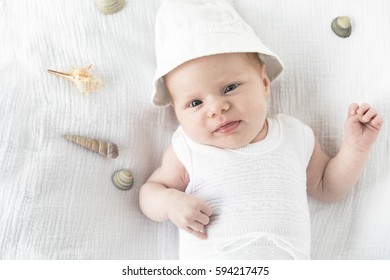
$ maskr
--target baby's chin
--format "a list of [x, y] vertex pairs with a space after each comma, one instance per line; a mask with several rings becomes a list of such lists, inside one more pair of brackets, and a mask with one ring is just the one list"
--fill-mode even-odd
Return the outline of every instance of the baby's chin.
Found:
[[212, 133], [207, 137], [203, 137], [198, 134], [187, 134], [193, 142], [203, 145], [212, 146], [217, 148], [226, 149], [238, 149], [246, 146], [254, 140], [255, 136], [252, 134], [244, 134], [239, 132], [235, 132], [228, 135], [222, 135], [218, 133]]

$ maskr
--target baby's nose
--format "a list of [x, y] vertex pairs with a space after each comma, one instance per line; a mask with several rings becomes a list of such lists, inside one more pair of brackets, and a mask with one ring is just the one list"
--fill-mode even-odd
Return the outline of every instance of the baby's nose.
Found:
[[223, 98], [221, 97], [219, 98], [214, 98], [213, 100], [209, 101], [208, 116], [211, 118], [213, 118], [219, 115], [224, 113], [229, 110], [230, 106], [229, 102]]

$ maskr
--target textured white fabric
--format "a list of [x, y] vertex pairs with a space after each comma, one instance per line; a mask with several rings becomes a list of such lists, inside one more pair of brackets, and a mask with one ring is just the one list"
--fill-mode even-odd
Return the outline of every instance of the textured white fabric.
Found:
[[[105, 16], [97, 12], [94, 1], [66, 0], [0, 0], [0, 259], [177, 259], [177, 231], [169, 222], [158, 224], [141, 215], [138, 204], [139, 188], [157, 166], [177, 124], [171, 108], [157, 109], [150, 105], [151, 84], [155, 70], [154, 37], [155, 16], [160, 4], [158, 0], [128, 0], [123, 10], [115, 15]], [[292, 115], [310, 125], [328, 153], [334, 154], [341, 142], [347, 106], [352, 101], [373, 103], [385, 116], [386, 121], [361, 178], [353, 192], [342, 202], [330, 205], [309, 199], [312, 225], [312, 257], [316, 259], [351, 259], [390, 258], [390, 206], [389, 202], [390, 174], [389, 117], [390, 111], [390, 51], [390, 1], [342, 0], [317, 1], [301, 0], [233, 0], [233, 5], [266, 45], [279, 55], [286, 69], [272, 84], [271, 111]], [[85, 66], [94, 64], [93, 71], [102, 78], [105, 86], [93, 95], [84, 96], [68, 81], [47, 74], [46, 69], [67, 71], [72, 66]], [[118, 146], [120, 155], [114, 160], [106, 159], [66, 142], [61, 136], [65, 133], [75, 133], [115, 142]], [[111, 173], [120, 168], [131, 168], [135, 181], [132, 191], [118, 191], [110, 182]], [[332, 18], [347, 14], [352, 20], [353, 30], [350, 38], [340, 39], [330, 30]]]
[[155, 38], [157, 67], [154, 79], [152, 99], [152, 103], [157, 106], [166, 106], [171, 104], [171, 100], [163, 78], [163, 76], [178, 66], [187, 61], [204, 56], [223, 53], [248, 52], [258, 53], [259, 57], [266, 65], [266, 71], [271, 82], [282, 72], [283, 67], [282, 63], [276, 54], [272, 53], [261, 41], [251, 28], [240, 16], [226, 0], [164, 0], [158, 12], [156, 19], [156, 34]]
[[234, 150], [218, 148], [194, 143], [179, 126], [172, 139], [172, 145], [176, 155], [185, 167], [189, 175], [190, 182], [185, 191], [205, 202], [214, 210], [207, 228], [208, 240], [201, 240], [184, 231], [180, 231], [179, 255], [180, 259], [310, 259], [310, 221], [306, 191], [306, 169], [314, 148], [314, 136], [311, 129], [294, 118], [284, 115], [278, 115], [267, 119], [269, 129], [266, 138], [261, 141]]

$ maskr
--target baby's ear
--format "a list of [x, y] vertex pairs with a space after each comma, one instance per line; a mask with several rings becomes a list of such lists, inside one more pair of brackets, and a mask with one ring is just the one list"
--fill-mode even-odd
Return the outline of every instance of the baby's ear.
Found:
[[266, 65], [264, 64], [262, 65], [261, 66], [261, 76], [263, 83], [263, 84], [265, 88], [265, 93], [268, 98], [270, 95], [270, 83], [271, 83], [269, 78], [268, 77], [266, 70]]

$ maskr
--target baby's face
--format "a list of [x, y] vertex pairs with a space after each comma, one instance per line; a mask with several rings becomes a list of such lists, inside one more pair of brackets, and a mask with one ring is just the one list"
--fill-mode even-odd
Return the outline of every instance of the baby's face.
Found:
[[253, 54], [236, 53], [232, 54], [221, 54], [198, 58], [187, 62], [174, 69], [165, 77], [165, 81], [172, 98], [177, 118], [182, 127], [188, 136], [197, 143], [224, 148], [235, 149], [262, 140], [267, 134], [268, 127], [266, 122], [267, 110], [266, 100], [270, 93], [270, 82], [265, 71], [265, 66], [260, 64]]

